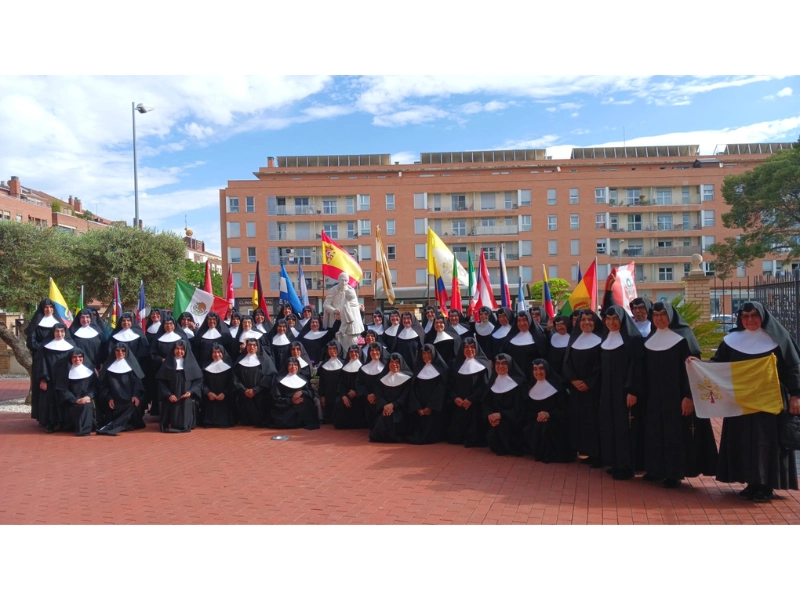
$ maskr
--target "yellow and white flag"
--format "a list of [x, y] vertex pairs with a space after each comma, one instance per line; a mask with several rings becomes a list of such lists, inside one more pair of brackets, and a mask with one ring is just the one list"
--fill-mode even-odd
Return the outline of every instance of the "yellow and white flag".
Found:
[[376, 278], [375, 283], [377, 292], [377, 282], [380, 281], [382, 283], [386, 296], [390, 303], [394, 304], [395, 300], [395, 296], [391, 279], [391, 273], [389, 268], [388, 261], [383, 246], [381, 236], [380, 227], [376, 225]]
[[731, 417], [761, 412], [777, 414], [783, 410], [783, 403], [777, 371], [776, 355], [772, 354], [763, 358], [729, 363], [706, 363], [698, 360], [687, 363], [687, 373], [691, 387], [696, 415], [701, 418]]
[[[427, 247], [428, 259], [428, 273], [433, 275], [438, 278], [442, 278], [445, 286], [449, 286], [452, 281], [452, 275], [454, 263], [454, 255], [446, 245], [431, 228], [428, 228], [428, 243]], [[461, 286], [469, 287], [469, 276], [467, 272], [459, 262], [455, 261], [458, 271], [458, 279]]]

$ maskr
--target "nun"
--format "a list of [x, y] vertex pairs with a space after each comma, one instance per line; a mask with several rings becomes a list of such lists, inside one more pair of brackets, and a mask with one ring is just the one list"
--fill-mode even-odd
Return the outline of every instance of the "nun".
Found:
[[683, 478], [716, 474], [718, 455], [710, 420], [696, 418], [688, 377], [684, 363], [691, 356], [699, 358], [701, 351], [695, 335], [671, 304], [657, 301], [653, 306], [652, 316], [654, 329], [644, 344], [646, 356], [646, 390], [647, 402], [645, 458], [646, 481], [662, 481], [665, 488], [677, 488]]
[[319, 365], [317, 372], [319, 379], [318, 388], [319, 398], [323, 414], [323, 421], [327, 423], [333, 422], [337, 396], [344, 365], [343, 359], [347, 361], [341, 344], [335, 340], [330, 340], [326, 346], [326, 357]]
[[648, 298], [638, 297], [630, 301], [629, 305], [635, 324], [644, 340], [650, 335], [652, 328], [652, 303]]
[[509, 355], [501, 353], [496, 356], [494, 363], [494, 372], [483, 400], [483, 416], [488, 421], [487, 440], [490, 449], [497, 455], [523, 456], [523, 447], [522, 427], [524, 416], [524, 394], [528, 387], [526, 377], [514, 363], [513, 358]]
[[448, 311], [448, 322], [456, 332], [462, 339], [471, 335], [471, 332], [468, 326], [468, 324], [464, 316], [460, 310], [453, 308]]
[[534, 384], [530, 388], [524, 401], [524, 413], [523, 434], [527, 450], [535, 460], [546, 464], [552, 462], [561, 463], [574, 461], [575, 455], [569, 444], [567, 421], [567, 396], [562, 381], [545, 359], [534, 359], [532, 367]]
[[288, 330], [290, 331], [295, 338], [297, 338], [299, 334], [299, 330], [297, 328], [297, 318], [293, 313], [284, 317], [285, 321], [286, 321]]
[[187, 339], [183, 329], [178, 328], [177, 324], [171, 316], [163, 317], [160, 336], [151, 340], [149, 366], [155, 371], [152, 378], [152, 389], [149, 384], [150, 380], [146, 372], [145, 383], [145, 389], [147, 396], [151, 403], [149, 414], [154, 417], [160, 415], [160, 404], [158, 392], [158, 382], [157, 375], [164, 362], [172, 355], [175, 343]]
[[245, 345], [245, 350], [238, 358], [234, 367], [234, 373], [241, 385], [237, 401], [238, 414], [242, 425], [251, 426], [262, 426], [266, 424], [270, 399], [270, 392], [274, 378], [277, 372], [272, 358], [264, 352], [258, 340], [253, 338], [247, 338]]
[[531, 367], [534, 359], [547, 357], [548, 340], [546, 334], [538, 324], [534, 322], [527, 311], [521, 311], [516, 314], [511, 331], [501, 351], [512, 357], [513, 361], [526, 376], [529, 386], [533, 383]]
[[75, 346], [68, 337], [68, 330], [63, 323], [57, 322], [50, 328], [48, 337], [44, 340], [34, 358], [34, 363], [32, 371], [38, 391], [38, 423], [46, 428], [46, 433], [52, 433], [66, 427], [68, 423], [68, 418], [61, 403], [56, 389], [56, 385], [59, 373], [68, 368], [70, 354], [75, 350]]
[[241, 319], [241, 324], [236, 341], [232, 343], [230, 353], [232, 357], [238, 357], [246, 353], [246, 341], [249, 339], [255, 339], [263, 352], [272, 356], [272, 350], [268, 340], [267, 335], [256, 329], [252, 317], [244, 315]]
[[[56, 316], [54, 303], [48, 298], [42, 298], [29, 324], [25, 330], [26, 338], [26, 344], [31, 353], [32, 361], [35, 365], [37, 353], [46, 339], [51, 339], [51, 331], [53, 326], [61, 321]], [[31, 417], [42, 422], [38, 414], [40, 401], [40, 390], [34, 367], [31, 373], [31, 396], [32, 400], [31, 411]], [[46, 415], [42, 418], [47, 419]]]
[[[232, 339], [232, 343], [236, 343], [239, 335], [242, 317], [238, 312], [234, 311], [230, 314], [230, 321], [228, 324], [228, 328]], [[230, 356], [230, 345], [226, 350]], [[238, 356], [238, 345], [237, 350], [234, 356]]]
[[203, 368], [203, 383], [201, 391], [201, 405], [203, 417], [202, 427], [206, 428], [213, 427], [226, 428], [234, 426], [237, 422], [236, 407], [236, 398], [242, 387], [233, 371], [233, 364], [223, 345], [216, 343], [211, 348], [208, 364]]
[[103, 424], [96, 430], [97, 434], [117, 436], [120, 432], [146, 428], [139, 407], [144, 401], [144, 374], [135, 356], [124, 343], [119, 342], [114, 347], [99, 375], [98, 390], [99, 401], [95, 402], [98, 413], [98, 425]]
[[378, 382], [388, 371], [388, 365], [389, 353], [378, 342], [369, 345], [369, 360], [365, 362], [360, 369], [356, 382], [357, 399], [364, 408], [365, 421], [368, 428], [372, 429], [377, 418], [378, 412], [376, 404], [377, 400], [375, 392]]
[[449, 378], [449, 370], [447, 362], [439, 354], [433, 344], [425, 344], [420, 352], [420, 356], [414, 369], [411, 390], [408, 400], [406, 417], [408, 421], [407, 428], [410, 443], [419, 445], [440, 443], [443, 434], [442, 417]]
[[411, 389], [413, 374], [406, 364], [402, 354], [396, 352], [389, 355], [388, 372], [381, 376], [375, 387], [376, 407], [377, 417], [368, 437], [371, 442], [388, 443], [397, 443], [404, 440], [406, 424], [404, 418]]
[[163, 321], [165, 316], [162, 312], [161, 309], [153, 308], [150, 312], [146, 319], [144, 331], [148, 344], [152, 342], [153, 339], [157, 339], [163, 332]]
[[334, 327], [326, 330], [321, 329], [321, 319], [317, 316], [313, 316], [309, 318], [296, 339], [302, 343], [307, 352], [312, 364], [314, 365], [327, 358], [327, 347], [329, 342], [334, 339], [336, 333], [342, 321], [336, 321]]
[[197, 327], [193, 315], [187, 311], [180, 314], [178, 319], [178, 323], [180, 328], [185, 334], [187, 339], [191, 340], [194, 338]]
[[509, 308], [501, 307], [496, 311], [496, 317], [498, 325], [492, 333], [491, 340], [491, 350], [488, 356], [493, 360], [496, 355], [500, 353], [507, 340], [512, 334], [512, 323], [514, 319], [514, 314]]
[[272, 349], [272, 355], [275, 363], [276, 369], [281, 370], [286, 359], [289, 355], [289, 347], [292, 342], [295, 341], [295, 337], [291, 332], [285, 319], [281, 318], [276, 321], [270, 332], [266, 335], [266, 339]]
[[218, 344], [229, 347], [233, 339], [231, 335], [227, 324], [224, 323], [217, 312], [211, 311], [206, 316], [205, 320], [197, 331], [195, 336], [192, 340], [192, 350], [195, 356], [200, 358], [199, 363], [201, 367], [205, 367], [211, 356], [211, 349], [214, 344]]
[[573, 329], [565, 355], [563, 367], [563, 375], [569, 386], [569, 409], [570, 439], [582, 462], [594, 468], [602, 467], [602, 459], [600, 453], [599, 423], [599, 403], [601, 388], [601, 346], [604, 326], [597, 314], [590, 310], [580, 310], [578, 326]]
[[[779, 416], [764, 412], [756, 412], [751, 414], [723, 418], [716, 479], [721, 482], [746, 484], [745, 488], [738, 493], [740, 497], [758, 502], [767, 502], [774, 498], [773, 489], [798, 490], [798, 484], [795, 452], [782, 447], [779, 432]], [[800, 415], [800, 351], [788, 331], [758, 302], [745, 302], [739, 310], [736, 326], [724, 338], [712, 359], [713, 362], [735, 362], [760, 358], [774, 354], [777, 359], [778, 376], [784, 395], [784, 414]]]
[[106, 346], [102, 326], [95, 321], [93, 311], [86, 309], [81, 309], [78, 313], [70, 328], [70, 332], [72, 339], [72, 343], [83, 351], [83, 364], [89, 368], [98, 369], [102, 365], [106, 358]]
[[158, 396], [160, 403], [160, 428], [163, 433], [180, 433], [189, 432], [196, 427], [198, 407], [202, 394], [203, 372], [189, 347], [189, 341], [179, 340], [174, 344], [172, 355], [168, 357], [162, 365], [157, 375], [158, 383]]
[[356, 429], [365, 427], [365, 411], [362, 398], [360, 398], [356, 390], [357, 386], [357, 379], [362, 365], [360, 350], [357, 345], [351, 345], [348, 349], [347, 358], [341, 370], [336, 396], [333, 418], [333, 424], [336, 429]]
[[401, 328], [401, 316], [399, 311], [395, 309], [388, 313], [388, 317], [389, 323], [387, 328], [385, 325], [383, 334], [381, 334], [382, 342], [388, 351], [394, 351], [395, 342], [399, 331]]
[[376, 334], [374, 330], [369, 329], [363, 333], [364, 342], [363, 346], [360, 350], [361, 354], [360, 359], [363, 364], [369, 361], [369, 346], [373, 343], [378, 343], [383, 348], [382, 338]]
[[492, 363], [487, 358], [474, 338], [467, 337], [464, 341], [460, 353], [451, 370], [447, 399], [449, 407], [446, 411], [446, 441], [451, 444], [461, 444], [467, 447], [486, 447], [487, 420], [483, 418], [482, 403], [492, 371]]
[[473, 324], [474, 338], [487, 356], [492, 353], [492, 335], [497, 327], [497, 320], [489, 307], [483, 306], [478, 310], [478, 321]]
[[383, 313], [379, 310], [375, 310], [371, 315], [371, 321], [368, 323], [366, 323], [365, 329], [374, 331], [377, 336], [382, 336], [385, 328], [384, 317]]
[[550, 336], [547, 357], [548, 364], [558, 377], [562, 379], [562, 374], [564, 358], [569, 342], [571, 330], [571, 318], [560, 314], [553, 319], [553, 330]]
[[316, 316], [314, 310], [311, 305], [307, 305], [302, 308], [301, 317], [298, 321], [298, 325], [300, 328], [304, 328], [312, 317]]
[[644, 414], [638, 401], [643, 395], [644, 349], [643, 340], [634, 321], [621, 306], [611, 304], [603, 312], [605, 331], [600, 347], [601, 369], [601, 379], [599, 409], [599, 421], [601, 456], [603, 464], [609, 468], [609, 472], [616, 481], [634, 478], [637, 465], [643, 464], [643, 449], [639, 444], [639, 429], [643, 426]]
[[76, 347], [69, 355], [69, 364], [60, 370], [56, 386], [60, 402], [63, 407], [68, 418], [69, 428], [73, 430], [78, 437], [89, 436], [95, 424], [95, 414], [94, 405], [97, 377], [95, 371], [84, 364], [84, 352]]
[[406, 365], [411, 365], [415, 364], [420, 350], [424, 342], [424, 332], [414, 316], [409, 312], [404, 312], [401, 317], [401, 326], [398, 331], [392, 351], [401, 354]]
[[426, 340], [430, 333], [433, 329], [434, 321], [437, 315], [437, 311], [435, 307], [431, 305], [426, 305], [423, 310], [423, 322], [422, 324], [424, 333], [426, 334]]
[[117, 344], [121, 343], [127, 347], [140, 365], [145, 364], [149, 358], [150, 350], [146, 336], [131, 312], [123, 312], [119, 318], [118, 322], [108, 341], [108, 354], [110, 355]]
[[432, 331], [427, 336], [427, 343], [431, 344], [436, 348], [437, 353], [448, 365], [452, 365], [461, 352], [462, 340], [458, 333], [453, 327], [450, 322], [442, 316], [439, 316], [434, 319], [434, 325]]
[[300, 373], [300, 367], [299, 360], [293, 356], [289, 356], [285, 360], [282, 370], [273, 380], [271, 391], [271, 401], [269, 409], [268, 427], [280, 429], [292, 429], [303, 428], [307, 430], [314, 430], [320, 428], [317, 409], [314, 399], [314, 392], [308, 379]]

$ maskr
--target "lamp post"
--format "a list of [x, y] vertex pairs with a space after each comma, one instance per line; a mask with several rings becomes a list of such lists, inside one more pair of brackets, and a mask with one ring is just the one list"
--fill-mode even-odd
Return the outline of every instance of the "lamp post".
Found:
[[136, 112], [143, 114], [154, 110], [154, 107], [139, 103], [138, 105], [132, 102], [132, 116], [133, 138], [133, 153], [134, 175], [135, 205], [135, 210], [134, 227], [138, 228], [140, 223], [139, 216], [138, 189], [137, 157], [136, 152]]

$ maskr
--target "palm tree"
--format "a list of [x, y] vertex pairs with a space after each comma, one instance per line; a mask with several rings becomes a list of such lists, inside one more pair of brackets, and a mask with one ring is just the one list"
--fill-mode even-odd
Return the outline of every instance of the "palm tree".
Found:
[[672, 299], [671, 304], [684, 320], [691, 328], [701, 348], [703, 358], [709, 358], [713, 356], [717, 348], [725, 335], [725, 332], [718, 331], [719, 324], [713, 321], [697, 323], [702, 313], [701, 303], [695, 302], [685, 302], [683, 297], [679, 296]]

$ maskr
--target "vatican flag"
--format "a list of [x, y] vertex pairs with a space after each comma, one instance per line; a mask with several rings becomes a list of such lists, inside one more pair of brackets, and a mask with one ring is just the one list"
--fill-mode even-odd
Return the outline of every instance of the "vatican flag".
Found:
[[[452, 274], [454, 262], [454, 255], [447, 246], [432, 229], [429, 228], [427, 249], [428, 255], [428, 273], [441, 278], [446, 287], [452, 280]], [[457, 260], [456, 263], [458, 271], [458, 279], [461, 285], [465, 287], [469, 287], [469, 276], [467, 272]]]
[[728, 363], [706, 363], [698, 360], [687, 362], [687, 373], [691, 387], [696, 415], [701, 418], [731, 417], [761, 412], [777, 414], [783, 410], [783, 403], [777, 371], [777, 360], [774, 353], [762, 358]]

